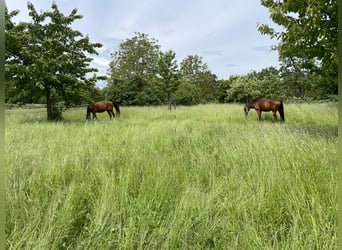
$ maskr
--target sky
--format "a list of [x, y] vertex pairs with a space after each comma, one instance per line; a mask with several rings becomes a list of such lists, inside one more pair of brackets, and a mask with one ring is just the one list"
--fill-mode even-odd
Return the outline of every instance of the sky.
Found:
[[[269, 16], [268, 9], [262, 6], [259, 0], [244, 0], [240, 1], [226, 0], [143, 0], [126, 0], [122, 1], [108, 0], [54, 0], [59, 9], [64, 15], [69, 15], [75, 7], [83, 18], [75, 21], [72, 25], [74, 29], [79, 31], [84, 35], [88, 35], [91, 43], [102, 43], [103, 47], [97, 50], [100, 54], [96, 56], [91, 55], [94, 59], [91, 65], [99, 70], [98, 75], [106, 74], [111, 60], [111, 53], [118, 50], [120, 43], [135, 36], [135, 32], [145, 33], [150, 38], [155, 38], [163, 51], [174, 50], [178, 64], [189, 55], [199, 55], [208, 66], [211, 72], [216, 75], [218, 79], [227, 79], [233, 75], [244, 75], [254, 70], [257, 71], [270, 66], [278, 67], [278, 53], [271, 50], [271, 46], [277, 44], [277, 40], [271, 40], [269, 36], [261, 35], [257, 29], [257, 24], [267, 24], [274, 26]], [[27, 8], [27, 0], [6, 0], [8, 11], [17, 10], [21, 12], [11, 20], [17, 23], [21, 21], [30, 21]], [[51, 10], [52, 0], [31, 0], [37, 12]], [[98, 82], [99, 88], [105, 87], [106, 82]]]

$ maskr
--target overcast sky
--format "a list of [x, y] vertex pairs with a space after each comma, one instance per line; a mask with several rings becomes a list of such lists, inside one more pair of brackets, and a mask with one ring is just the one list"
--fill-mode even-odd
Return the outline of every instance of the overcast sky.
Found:
[[[99, 56], [94, 57], [93, 66], [99, 69], [99, 73], [106, 74], [111, 59], [110, 54], [118, 49], [118, 45], [123, 41], [134, 36], [134, 32], [146, 33], [151, 38], [157, 39], [162, 51], [173, 50], [176, 54], [178, 64], [189, 55], [198, 55], [203, 57], [203, 61], [207, 63], [211, 72], [217, 75], [218, 79], [227, 79], [232, 75], [241, 75], [246, 74], [254, 70], [258, 71], [264, 68], [272, 66], [278, 67], [278, 55], [276, 51], [271, 51], [271, 46], [277, 44], [276, 40], [272, 40], [267, 36], [261, 35], [257, 30], [257, 23], [272, 24], [267, 9], [260, 4], [260, 0], [243, 0], [239, 1], [227, 0], [128, 0], [121, 1], [108, 0], [55, 0], [59, 10], [68, 16], [75, 7], [84, 18], [74, 21], [73, 28], [89, 36], [91, 42], [100, 42], [104, 46], [99, 50]], [[17, 23], [21, 21], [29, 21], [27, 6], [27, 0], [6, 0], [9, 11], [17, 9], [21, 11], [13, 21]], [[37, 11], [50, 10], [52, 1], [46, 0], [31, 0]]]

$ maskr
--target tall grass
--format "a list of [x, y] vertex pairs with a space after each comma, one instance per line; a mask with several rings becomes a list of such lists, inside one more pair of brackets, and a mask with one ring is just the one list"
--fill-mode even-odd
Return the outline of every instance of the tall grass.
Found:
[[272, 123], [272, 114], [263, 113], [262, 122], [258, 122], [254, 110], [245, 119], [241, 105], [223, 105], [213, 104], [190, 107], [179, 107], [171, 112], [164, 107], [123, 107], [121, 118], [110, 121], [107, 114], [98, 115], [99, 121], [85, 122], [85, 109], [68, 110], [65, 114], [65, 121], [60, 123], [45, 122], [45, 110], [32, 111], [20, 110], [6, 112], [6, 223], [7, 249], [232, 249], [337, 249], [337, 214], [336, 189], [337, 183], [337, 104], [290, 104], [285, 106], [285, 124]]

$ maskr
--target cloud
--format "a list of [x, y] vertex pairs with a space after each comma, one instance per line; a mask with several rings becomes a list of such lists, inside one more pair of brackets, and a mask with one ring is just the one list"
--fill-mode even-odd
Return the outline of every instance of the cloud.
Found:
[[[262, 36], [257, 30], [257, 23], [270, 23], [268, 10], [261, 5], [259, 0], [232, 1], [222, 0], [214, 0], [210, 1], [204, 0], [189, 1], [179, 0], [168, 1], [158, 0], [147, 0], [143, 1], [133, 0], [120, 1], [102, 0], [95, 1], [91, 0], [77, 0], [71, 1], [55, 0], [58, 7], [66, 16], [76, 7], [79, 14], [83, 15], [82, 19], [75, 21], [72, 27], [85, 35], [88, 34], [91, 42], [100, 42], [105, 46], [98, 50], [100, 54], [93, 62], [100, 71], [105, 71], [111, 59], [110, 54], [117, 50], [121, 42], [134, 36], [134, 32], [147, 33], [149, 37], [157, 39], [163, 51], [171, 49], [175, 52], [178, 62], [189, 55], [203, 55], [203, 61], [210, 65], [210, 70], [219, 77], [226, 78], [231, 74], [242, 74], [251, 70], [257, 70], [265, 66], [273, 66], [278, 63], [277, 53], [270, 52], [272, 46], [278, 41], [272, 41], [266, 36]], [[21, 1], [7, 1], [8, 10], [20, 9], [25, 14], [20, 16], [20, 20], [29, 20], [26, 4]], [[44, 0], [31, 0], [37, 11], [50, 9], [52, 2]]]
[[235, 68], [240, 66], [237, 64], [232, 63], [228, 63], [227, 65], [226, 63], [226, 67], [231, 68]]
[[269, 52], [271, 51], [271, 47], [269, 46], [255, 46], [257, 47], [252, 47], [252, 50], [262, 52]]
[[224, 51], [222, 50], [204, 50], [206, 51], [202, 51], [202, 54], [209, 56], [222, 56], [224, 55]]

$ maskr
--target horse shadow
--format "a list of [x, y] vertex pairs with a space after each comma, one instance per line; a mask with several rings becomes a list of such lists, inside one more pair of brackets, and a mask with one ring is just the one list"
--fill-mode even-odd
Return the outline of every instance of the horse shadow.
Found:
[[295, 126], [287, 128], [292, 132], [290, 133], [306, 134], [311, 136], [315, 138], [327, 138], [338, 139], [338, 126], [330, 125], [325, 125], [309, 124], [305, 124], [307, 125]]
[[258, 115], [253, 116], [253, 120], [255, 119], [256, 122], [262, 122], [273, 123], [277, 123], [281, 122], [279, 114], [277, 114], [277, 118], [275, 120], [272, 113], [270, 112], [263, 112], [260, 120], [259, 121]]

